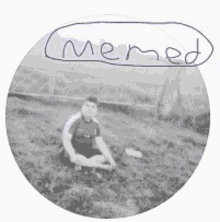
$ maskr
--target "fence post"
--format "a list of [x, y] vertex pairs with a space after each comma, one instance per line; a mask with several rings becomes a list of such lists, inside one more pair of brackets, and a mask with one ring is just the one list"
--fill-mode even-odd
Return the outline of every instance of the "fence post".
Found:
[[169, 72], [160, 94], [159, 97], [158, 101], [156, 105], [157, 110], [156, 111], [156, 115], [158, 120], [161, 117], [169, 117], [176, 107], [181, 105], [180, 102], [180, 76], [183, 70], [177, 67], [178, 68], [171, 68]]
[[49, 88], [49, 92], [52, 96], [54, 93], [54, 86], [56, 82], [56, 76], [52, 75], [51, 77], [50, 75], [50, 81], [49, 85], [50, 83]]

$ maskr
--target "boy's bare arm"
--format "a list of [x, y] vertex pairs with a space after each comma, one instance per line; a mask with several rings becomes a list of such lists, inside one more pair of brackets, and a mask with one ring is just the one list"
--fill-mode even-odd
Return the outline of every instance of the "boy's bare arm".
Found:
[[70, 136], [66, 134], [63, 134], [63, 144], [65, 149], [69, 155], [72, 161], [74, 159], [76, 154], [75, 153], [75, 152], [71, 143], [71, 134]]
[[66, 124], [63, 131], [63, 144], [65, 149], [70, 156], [70, 157], [73, 161], [75, 157], [75, 152], [72, 146], [71, 141], [72, 136], [69, 132], [69, 130], [74, 122], [78, 116], [76, 115], [72, 117]]
[[107, 159], [112, 166], [115, 167], [116, 167], [116, 163], [113, 158], [108, 148], [102, 138], [103, 137], [96, 137], [96, 142], [97, 146], [102, 153]]

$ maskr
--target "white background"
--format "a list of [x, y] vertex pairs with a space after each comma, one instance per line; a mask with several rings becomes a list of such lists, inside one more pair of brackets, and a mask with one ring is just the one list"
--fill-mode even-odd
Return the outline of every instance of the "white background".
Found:
[[1, 5], [1, 29], [0, 33], [1, 79], [1, 128], [1, 158], [0, 165], [1, 175], [0, 190], [1, 194], [0, 199], [1, 210], [0, 221], [29, 221], [33, 222], [38, 221], [63, 221], [67, 222], [79, 219], [86, 221], [95, 219], [81, 217], [60, 208], [55, 205], [46, 199], [33, 188], [24, 177], [13, 158], [8, 143], [5, 125], [5, 108], [8, 90], [13, 76], [18, 66], [26, 54], [35, 44], [39, 40], [46, 34], [54, 29], [83, 17], [108, 14], [121, 15], [137, 18], [143, 21], [159, 22], [172, 21], [184, 23], [195, 27], [208, 37], [215, 47], [214, 53], [210, 59], [206, 63], [199, 67], [207, 87], [209, 95], [211, 108], [211, 129], [207, 147], [203, 157], [198, 167], [193, 175], [182, 189], [169, 200], [156, 208], [139, 216], [122, 219], [127, 221], [138, 220], [179, 222], [184, 221], [220, 221], [220, 217], [218, 213], [219, 208], [220, 188], [219, 178], [220, 160], [219, 128], [220, 120], [219, 115], [220, 109], [219, 102], [220, 91], [219, 80], [220, 70], [219, 66], [220, 50], [219, 44], [220, 36], [219, 26], [220, 16], [218, 1], [194, 1], [190, 0], [178, 1], [145, 1], [127, 1], [118, 0], [104, 1], [87, 0], [75, 1], [54, 1], [49, 0], [27, 1], [22, 0], [18, 1], [5, 1]]

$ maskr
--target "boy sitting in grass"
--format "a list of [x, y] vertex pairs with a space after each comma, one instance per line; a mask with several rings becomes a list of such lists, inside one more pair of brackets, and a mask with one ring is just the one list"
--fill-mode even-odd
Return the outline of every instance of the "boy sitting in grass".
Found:
[[[70, 162], [75, 164], [75, 169], [80, 170], [82, 166], [94, 168], [99, 168], [107, 170], [112, 170], [117, 166], [108, 148], [104, 142], [101, 136], [101, 132], [98, 121], [94, 118], [97, 113], [98, 102], [96, 97], [91, 96], [86, 99], [83, 105], [80, 113], [71, 117], [69, 121], [65, 125], [63, 133], [63, 138], [64, 150], [60, 153], [66, 157], [65, 161]], [[105, 163], [109, 162], [110, 164]]]

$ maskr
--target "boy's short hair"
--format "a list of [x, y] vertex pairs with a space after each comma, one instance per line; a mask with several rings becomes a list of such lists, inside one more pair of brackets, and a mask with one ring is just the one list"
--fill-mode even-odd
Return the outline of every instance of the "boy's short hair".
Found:
[[98, 101], [97, 97], [94, 96], [90, 96], [86, 98], [85, 101], [87, 101], [95, 103], [97, 105], [98, 105]]

